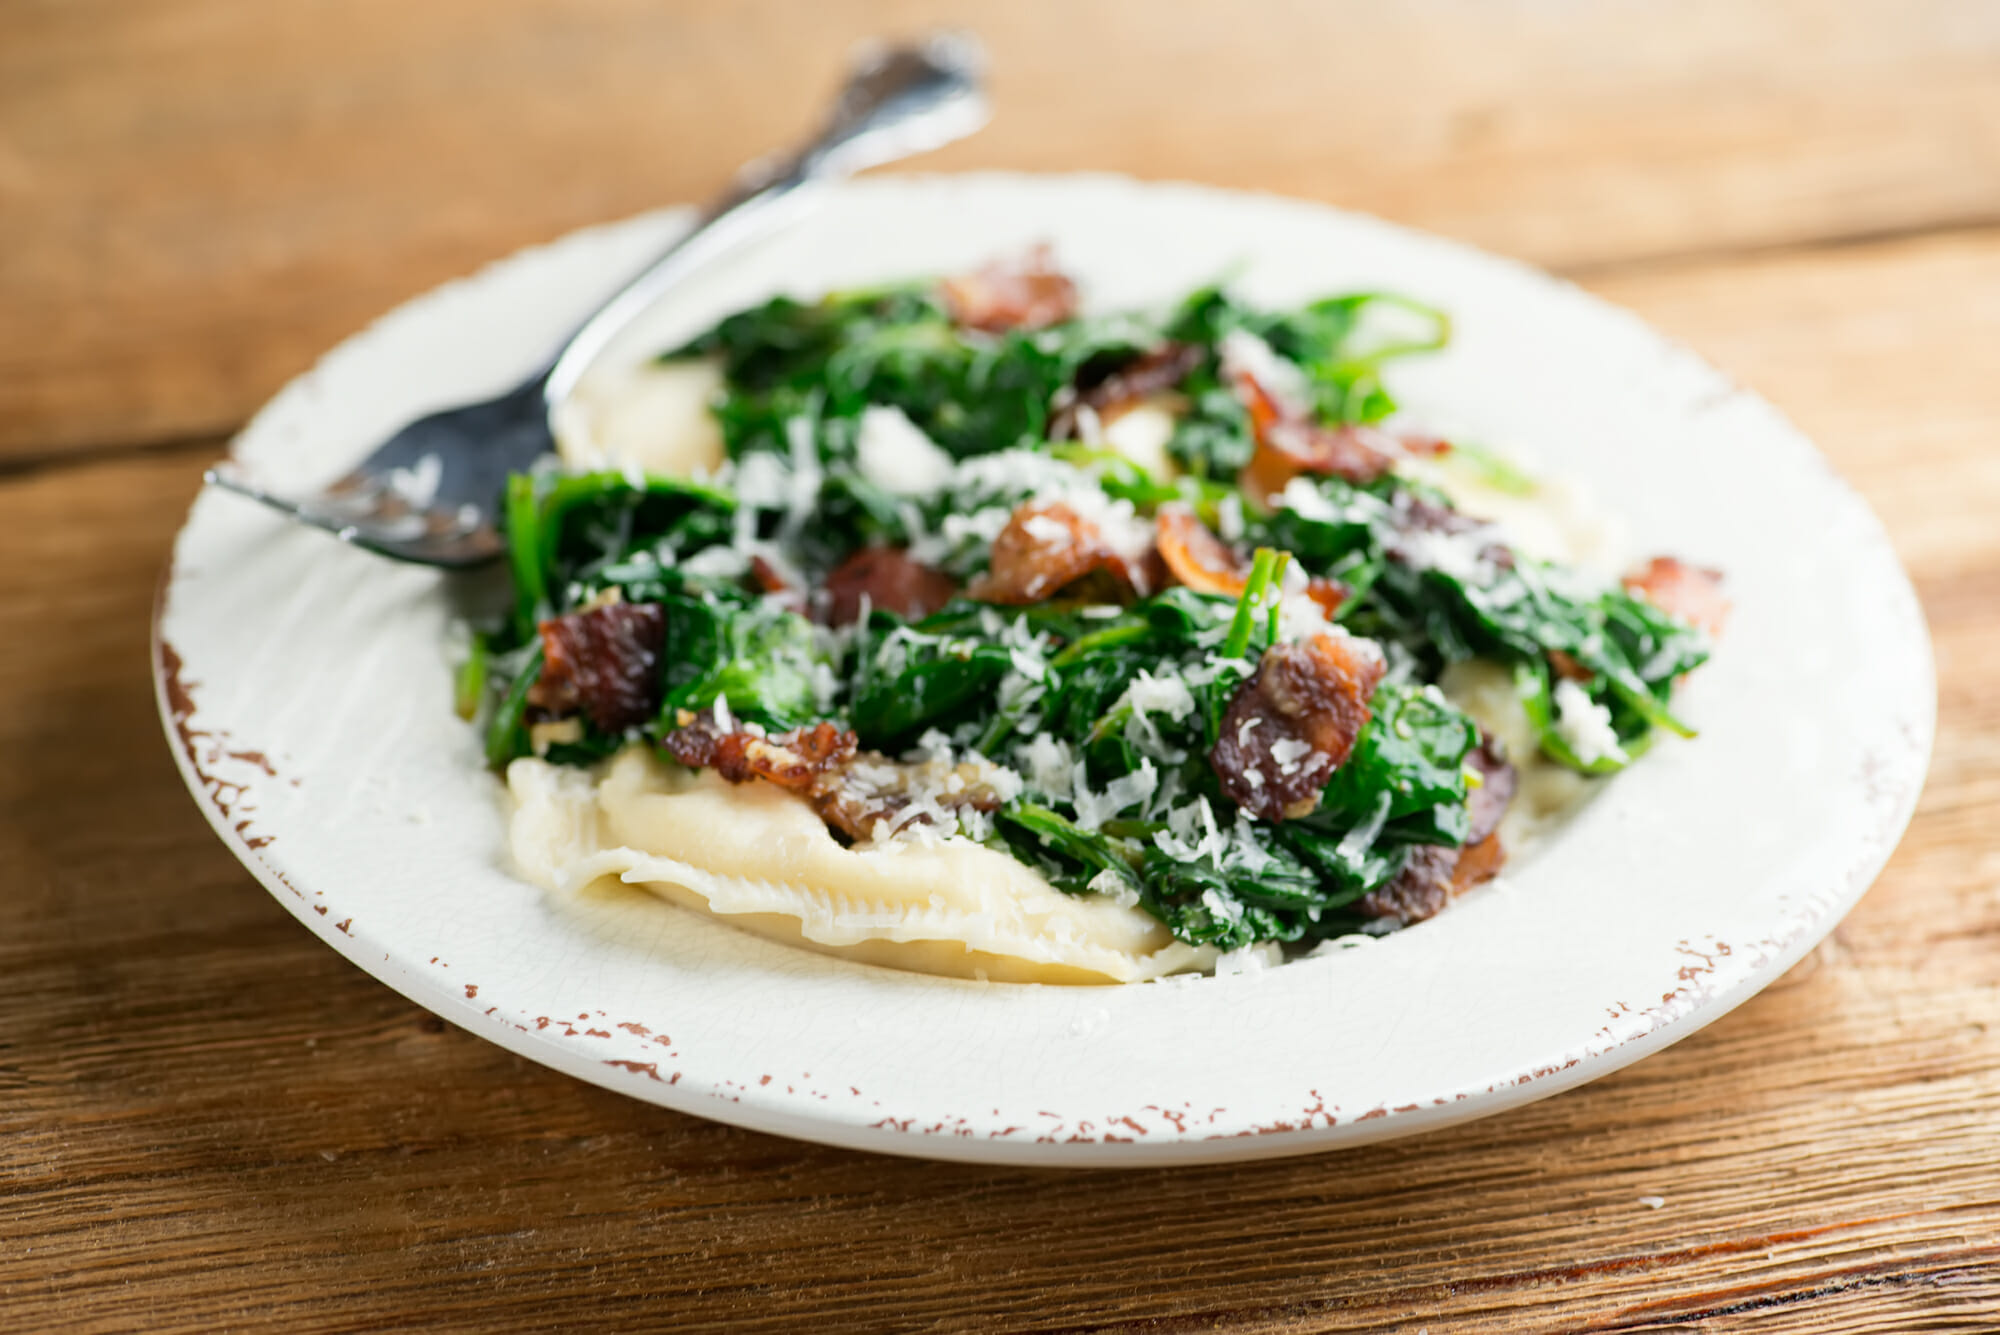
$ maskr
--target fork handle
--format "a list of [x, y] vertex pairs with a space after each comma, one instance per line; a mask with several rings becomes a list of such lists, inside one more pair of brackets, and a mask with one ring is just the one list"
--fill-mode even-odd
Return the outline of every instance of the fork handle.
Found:
[[628, 324], [677, 283], [721, 254], [774, 231], [813, 204], [825, 183], [952, 142], [980, 128], [989, 116], [982, 88], [984, 53], [969, 34], [937, 34], [920, 43], [862, 52], [824, 127], [809, 142], [785, 155], [750, 164], [720, 199], [708, 205], [694, 226], [619, 290], [571, 335], [542, 379], [544, 408], [552, 410], [568, 396], [587, 367]]

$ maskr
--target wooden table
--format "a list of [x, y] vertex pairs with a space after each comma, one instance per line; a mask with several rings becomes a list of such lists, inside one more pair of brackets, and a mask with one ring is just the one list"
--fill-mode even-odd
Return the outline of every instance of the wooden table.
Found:
[[[1074, 0], [1014, 3], [324, 0], [17, 0], [0, 11], [0, 1118], [0, 1329], [619, 1328], [1206, 1330], [2000, 1330], [2000, 225], [2000, 5], [1976, 0], [1697, 0], [1668, 7], [1532, 0], [1240, 5]], [[934, 165], [1112, 169], [1274, 190], [1366, 209], [1545, 264], [1642, 313], [1790, 411], [1879, 510], [1917, 582], [1936, 640], [1942, 695], [1937, 757], [1915, 825], [1876, 888], [1829, 940], [1775, 987], [1708, 1030], [1624, 1073], [1500, 1119], [1354, 1153], [1215, 1170], [1069, 1175], [900, 1162], [766, 1138], [649, 1107], [529, 1065], [414, 1008], [300, 931], [209, 834], [169, 763], [149, 692], [146, 631], [156, 578], [201, 470], [253, 408], [324, 349], [393, 304], [526, 243], [708, 190], [808, 119], [852, 37], [942, 21], [979, 27], [995, 50], [998, 121]]]

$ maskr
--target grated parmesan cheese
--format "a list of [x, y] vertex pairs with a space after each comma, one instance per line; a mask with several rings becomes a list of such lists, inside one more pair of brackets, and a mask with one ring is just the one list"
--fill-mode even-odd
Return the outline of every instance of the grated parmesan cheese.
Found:
[[1243, 906], [1235, 899], [1225, 897], [1212, 888], [1202, 891], [1201, 901], [1213, 917], [1222, 922], [1232, 924], [1239, 923], [1243, 916]]
[[1028, 535], [1051, 547], [1064, 549], [1074, 543], [1074, 535], [1069, 526], [1046, 514], [1031, 514], [1024, 519], [1023, 528]]
[[1069, 798], [1071, 769], [1074, 762], [1070, 746], [1065, 742], [1046, 734], [1037, 734], [1016, 751], [1026, 771], [1025, 778], [1029, 787], [1051, 799], [1061, 800]]
[[925, 564], [935, 565], [966, 548], [974, 546], [989, 547], [1011, 519], [1013, 510], [1006, 506], [988, 506], [965, 513], [950, 513], [945, 515], [937, 532], [925, 532], [920, 524], [909, 525], [911, 539], [909, 548], [912, 558]]
[[1555, 731], [1582, 764], [1589, 765], [1608, 760], [1622, 763], [1629, 759], [1618, 738], [1607, 707], [1594, 701], [1578, 683], [1565, 679], [1558, 683], [1553, 694], [1556, 708]]
[[1418, 569], [1433, 569], [1460, 580], [1479, 580], [1491, 569], [1483, 552], [1488, 540], [1481, 529], [1465, 533], [1442, 533], [1419, 529], [1404, 535], [1400, 544], [1410, 563]]
[[857, 465], [864, 479], [897, 497], [930, 497], [945, 489], [951, 483], [955, 469], [953, 458], [934, 443], [899, 407], [869, 406], [861, 415], [856, 441]]
[[791, 455], [791, 472], [784, 502], [785, 513], [779, 531], [788, 539], [795, 538], [813, 518], [824, 478], [817, 436], [812, 421], [803, 417], [793, 417], [786, 422], [785, 432]]
[[1239, 328], [1226, 333], [1217, 345], [1222, 369], [1228, 377], [1248, 377], [1289, 417], [1303, 416], [1311, 411], [1313, 399], [1310, 385], [1301, 367], [1276, 353], [1264, 339]]
[[1233, 543], [1242, 540], [1246, 532], [1246, 521], [1240, 493], [1231, 490], [1217, 504], [1217, 513], [1219, 534], [1225, 541]]
[[1080, 760], [1073, 764], [1070, 778], [1072, 797], [1076, 812], [1075, 823], [1082, 829], [1097, 830], [1108, 820], [1131, 808], [1149, 800], [1157, 790], [1160, 775], [1150, 760], [1142, 757], [1138, 769], [1113, 779], [1102, 793], [1094, 793], [1088, 787], [1084, 763]]
[[1298, 772], [1299, 762], [1312, 751], [1311, 745], [1303, 740], [1292, 738], [1281, 738], [1272, 744], [1270, 748], [1271, 755], [1278, 762], [1280, 774], [1288, 776]]
[[1153, 550], [1158, 530], [1154, 523], [1139, 517], [1132, 502], [1107, 496], [1097, 482], [1076, 471], [1071, 479], [1063, 488], [1036, 493], [1035, 500], [1058, 501], [1097, 527], [1107, 546], [1137, 569]]
[[1284, 593], [1279, 600], [1279, 640], [1285, 644], [1311, 639], [1329, 630], [1331, 626], [1321, 605], [1305, 593]]
[[722, 578], [734, 578], [742, 575], [749, 570], [749, 556], [736, 546], [719, 544], [703, 549], [679, 564], [679, 570], [699, 577]]
[[788, 497], [791, 483], [791, 474], [785, 463], [774, 454], [767, 451], [749, 453], [725, 473], [726, 480], [742, 506], [764, 510], [776, 510], [783, 507]]
[[1258, 942], [1220, 955], [1215, 962], [1214, 977], [1224, 977], [1260, 973], [1283, 962], [1282, 949], [1274, 942]]
[[1185, 681], [1170, 672], [1156, 677], [1142, 667], [1118, 703], [1128, 704], [1138, 713], [1161, 713], [1177, 722], [1186, 718], [1195, 710], [1195, 701]]
[[1168, 814], [1168, 829], [1155, 834], [1155, 845], [1174, 859], [1190, 863], [1206, 861], [1219, 868], [1230, 844], [1229, 837], [1218, 828], [1212, 808], [1205, 797], [1197, 797], [1192, 801], [1171, 809]]
[[1129, 879], [1108, 868], [1098, 872], [1085, 886], [1088, 891], [1105, 896], [1122, 907], [1133, 908], [1139, 905], [1139, 896]]

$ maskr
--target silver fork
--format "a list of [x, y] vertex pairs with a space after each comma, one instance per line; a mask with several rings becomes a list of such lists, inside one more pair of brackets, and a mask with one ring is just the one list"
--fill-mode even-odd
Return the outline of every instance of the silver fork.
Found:
[[628, 323], [684, 277], [723, 252], [775, 229], [811, 203], [824, 183], [949, 143], [981, 128], [989, 116], [982, 86], [984, 52], [969, 34], [939, 34], [920, 43], [862, 51], [821, 132], [789, 154], [751, 164], [687, 233], [614, 294], [563, 343], [549, 366], [495, 399], [437, 412], [406, 425], [350, 472], [316, 496], [283, 497], [254, 482], [232, 459], [207, 471], [207, 482], [254, 499], [362, 548], [396, 559], [451, 568], [478, 566], [505, 552], [497, 514], [505, 479], [555, 447], [549, 418], [593, 359]]

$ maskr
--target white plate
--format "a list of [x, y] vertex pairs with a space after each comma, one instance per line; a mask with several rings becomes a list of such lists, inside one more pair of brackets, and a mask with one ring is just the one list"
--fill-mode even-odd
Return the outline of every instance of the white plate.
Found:
[[[1582, 481], [1629, 522], [1638, 551], [1665, 550], [1727, 569], [1735, 612], [1718, 656], [1687, 684], [1681, 706], [1703, 736], [1659, 745], [1529, 862], [1434, 920], [1368, 947], [1250, 975], [1102, 989], [987, 985], [875, 969], [764, 941], [633, 891], [577, 902], [548, 896], [507, 871], [499, 788], [450, 705], [447, 596], [436, 574], [381, 562], [214, 491], [200, 496], [176, 545], [157, 620], [161, 704], [182, 772], [223, 839], [290, 912], [362, 968], [443, 1017], [538, 1062], [652, 1102], [761, 1130], [892, 1153], [1017, 1163], [1127, 1165], [1284, 1155], [1406, 1134], [1497, 1112], [1606, 1074], [1706, 1025], [1776, 977], [1825, 934], [1871, 882], [1905, 826], [1923, 779], [1934, 722], [1934, 682], [1921, 612], [1874, 518], [1778, 413], [1623, 313], [1532, 270], [1368, 219], [1283, 199], [1107, 177], [876, 178], [839, 191], [821, 214], [681, 293], [619, 356], [676, 337], [755, 297], [964, 267], [1046, 237], [1100, 307], [1161, 301], [1234, 268], [1247, 295], [1278, 304], [1358, 288], [1395, 288], [1449, 308], [1457, 322], [1454, 348], [1394, 377], [1410, 417], [1522, 453]], [[595, 298], [687, 219], [679, 210], [577, 234], [417, 299], [342, 346], [279, 395], [237, 440], [237, 455], [283, 486], [309, 486], [338, 473], [411, 415], [511, 385]]]

